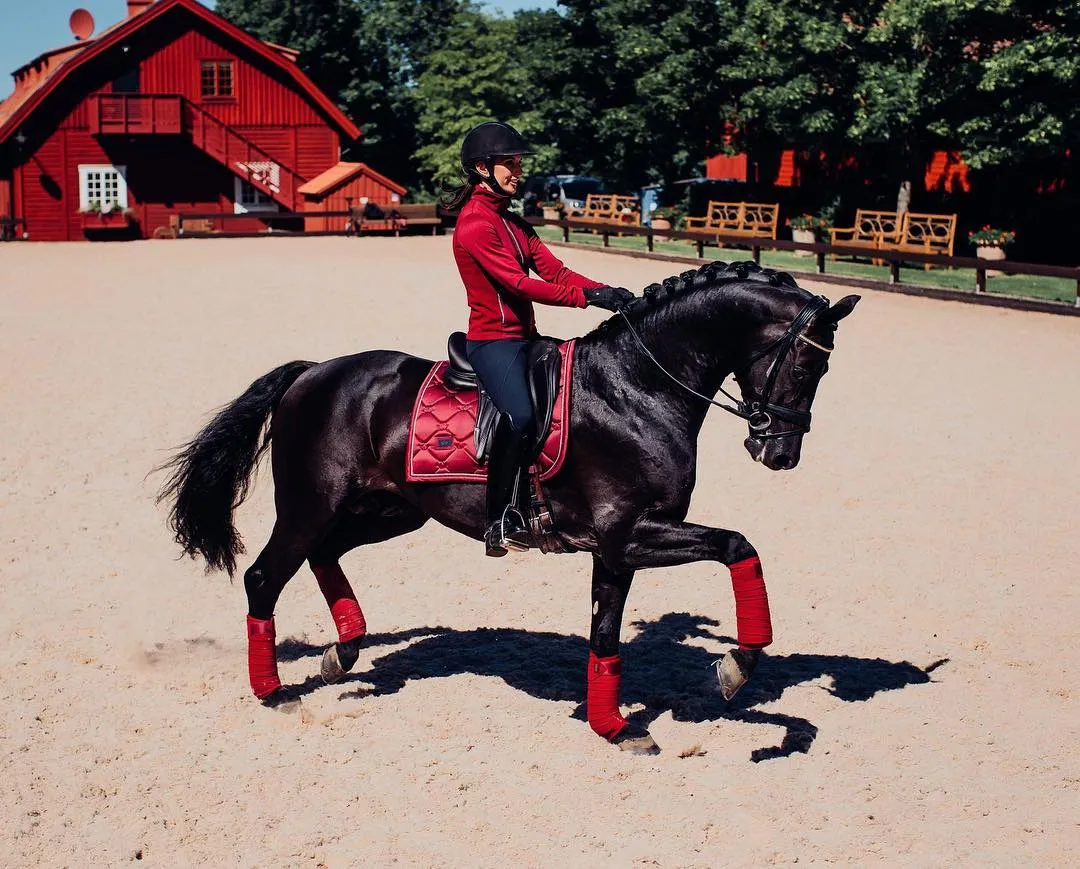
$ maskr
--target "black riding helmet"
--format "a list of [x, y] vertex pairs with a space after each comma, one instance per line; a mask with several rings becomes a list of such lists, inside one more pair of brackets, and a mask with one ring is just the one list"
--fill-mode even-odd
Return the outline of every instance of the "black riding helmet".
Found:
[[475, 169], [476, 162], [483, 163], [488, 171], [489, 177], [485, 179], [496, 191], [507, 197], [512, 195], [498, 184], [494, 176], [494, 165], [496, 158], [528, 154], [532, 153], [519, 133], [512, 127], [505, 123], [492, 121], [482, 123], [471, 129], [464, 138], [461, 149], [461, 164], [463, 170], [471, 181], [476, 182], [481, 180]]

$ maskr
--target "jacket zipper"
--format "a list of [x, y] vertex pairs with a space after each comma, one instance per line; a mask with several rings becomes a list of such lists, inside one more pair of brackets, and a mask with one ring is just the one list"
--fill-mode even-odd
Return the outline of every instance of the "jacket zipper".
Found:
[[[522, 250], [509, 224], [503, 216], [502, 221], [513, 244], [518, 256], [519, 262], [526, 273], [528, 273], [527, 263]], [[501, 293], [496, 293], [499, 306], [502, 325], [506, 326], [506, 318]]]

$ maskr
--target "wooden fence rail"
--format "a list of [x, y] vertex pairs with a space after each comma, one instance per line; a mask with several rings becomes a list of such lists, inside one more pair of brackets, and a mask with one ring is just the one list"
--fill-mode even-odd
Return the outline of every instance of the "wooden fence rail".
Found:
[[570, 230], [597, 232], [602, 235], [604, 247], [610, 247], [610, 236], [646, 236], [647, 250], [654, 251], [654, 237], [696, 242], [697, 258], [704, 258], [705, 243], [713, 243], [750, 248], [753, 261], [760, 262], [761, 250], [810, 251], [816, 255], [816, 273], [825, 275], [826, 257], [830, 255], [868, 257], [887, 261], [889, 266], [889, 284], [900, 284], [900, 263], [928, 263], [936, 266], [974, 269], [976, 274], [976, 292], [985, 294], [987, 269], [1011, 274], [1071, 279], [1076, 282], [1076, 307], [1080, 308], [1080, 267], [1051, 265], [1000, 260], [990, 261], [975, 257], [963, 257], [890, 250], [819, 243], [801, 243], [783, 240], [757, 239], [691, 230], [656, 230], [648, 226], [628, 226], [624, 224], [603, 224], [565, 219], [559, 220], [529, 217], [528, 222], [533, 225], [555, 226], [562, 229], [564, 242], [570, 242]]

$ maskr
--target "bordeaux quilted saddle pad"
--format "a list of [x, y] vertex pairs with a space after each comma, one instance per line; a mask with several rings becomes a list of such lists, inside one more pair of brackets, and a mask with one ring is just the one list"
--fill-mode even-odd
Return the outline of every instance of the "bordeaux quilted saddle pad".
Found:
[[[486, 482], [487, 468], [478, 464], [474, 442], [474, 430], [480, 393], [474, 389], [459, 391], [448, 388], [442, 379], [449, 362], [441, 361], [434, 365], [421, 386], [410, 419], [406, 465], [406, 482], [418, 483]], [[573, 340], [560, 347], [562, 355], [561, 376], [550, 428], [537, 462], [542, 480], [550, 478], [560, 470], [567, 452], [572, 375]]]

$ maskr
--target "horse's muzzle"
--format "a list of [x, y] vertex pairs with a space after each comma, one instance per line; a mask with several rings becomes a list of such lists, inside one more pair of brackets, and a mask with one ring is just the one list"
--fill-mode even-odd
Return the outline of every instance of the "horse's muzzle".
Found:
[[762, 464], [771, 470], [790, 470], [797, 466], [801, 455], [801, 434], [792, 436], [766, 440], [753, 437], [745, 438], [744, 446], [753, 460]]

